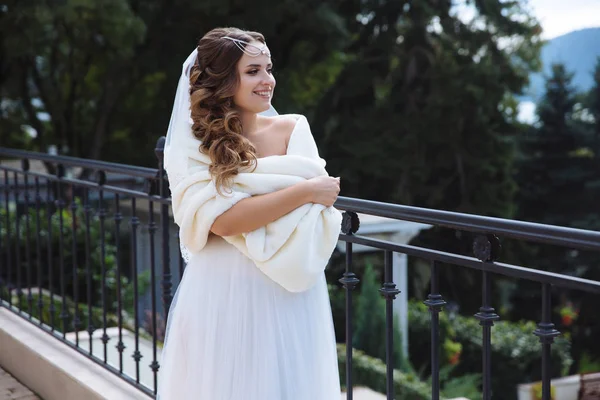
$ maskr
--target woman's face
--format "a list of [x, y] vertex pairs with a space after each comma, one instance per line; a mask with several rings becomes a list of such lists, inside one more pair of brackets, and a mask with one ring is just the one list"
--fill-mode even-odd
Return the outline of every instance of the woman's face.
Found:
[[[261, 53], [260, 55], [254, 57], [244, 53], [237, 65], [239, 77], [239, 85], [236, 92], [233, 97], [234, 104], [240, 109], [244, 111], [256, 113], [264, 112], [270, 108], [273, 93], [276, 82], [273, 76], [271, 59], [268, 55], [268, 48], [264, 48], [266, 54]], [[265, 45], [258, 41], [251, 42], [251, 44], [261, 48]]]

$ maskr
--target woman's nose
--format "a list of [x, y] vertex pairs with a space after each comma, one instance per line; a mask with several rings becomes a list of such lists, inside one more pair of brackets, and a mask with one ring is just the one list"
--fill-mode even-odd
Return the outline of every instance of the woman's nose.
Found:
[[267, 75], [263, 77], [263, 79], [262, 83], [264, 84], [273, 86], [275, 84], [275, 80], [273, 76], [267, 73]]

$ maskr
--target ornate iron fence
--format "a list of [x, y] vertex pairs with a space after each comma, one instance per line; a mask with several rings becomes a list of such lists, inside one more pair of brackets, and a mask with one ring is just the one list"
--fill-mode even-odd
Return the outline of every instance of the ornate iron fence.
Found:
[[[180, 279], [184, 268], [170, 211], [170, 199], [162, 163], [163, 137], [157, 143], [158, 168], [154, 169], [0, 148], [0, 159], [15, 160], [17, 165], [5, 162], [0, 167], [0, 304], [24, 318], [151, 396], [157, 392], [158, 349], [171, 301], [174, 282]], [[431, 314], [431, 333], [432, 399], [440, 399], [440, 327], [439, 314], [445, 304], [439, 284], [440, 264], [451, 264], [481, 271], [481, 306], [476, 316], [482, 328], [482, 387], [484, 400], [491, 400], [491, 348], [492, 326], [499, 317], [492, 305], [491, 286], [493, 273], [538, 282], [542, 294], [541, 319], [534, 333], [541, 341], [543, 400], [550, 400], [550, 351], [554, 338], [559, 334], [551, 320], [551, 290], [553, 286], [600, 294], [600, 282], [498, 262], [501, 237], [557, 245], [572, 249], [600, 250], [600, 232], [581, 230], [340, 197], [336, 203], [337, 208], [344, 211], [340, 240], [345, 242], [345, 271], [339, 280], [346, 292], [346, 384], [352, 389], [353, 291], [361, 280], [353, 271], [353, 244], [366, 246], [384, 251], [384, 282], [380, 292], [386, 300], [386, 360], [393, 360], [393, 301], [398, 293], [392, 272], [393, 254], [399, 253], [430, 261], [431, 288], [426, 302]], [[360, 223], [358, 213], [427, 224], [475, 233], [472, 257], [378, 239], [357, 234]], [[141, 314], [140, 284], [143, 280], [140, 270], [141, 257], [148, 266], [148, 318]], [[394, 399], [393, 362], [387, 362], [387, 399]], [[150, 363], [143, 370], [140, 340], [149, 340]], [[127, 350], [124, 331], [133, 331], [132, 350]], [[32, 162], [42, 163], [54, 173], [31, 168]], [[134, 362], [130, 372], [125, 369], [127, 352]], [[99, 335], [102, 346], [94, 351], [93, 341]], [[109, 332], [113, 332], [117, 341], [111, 350]], [[140, 329], [145, 319], [147, 323], [143, 331], [152, 334], [149, 339]], [[110, 360], [109, 352], [115, 349], [117, 358]], [[149, 378], [145, 382], [139, 377], [149, 371]], [[352, 390], [347, 390], [347, 400], [353, 399]]]
[[[2, 305], [34, 323], [48, 333], [150, 395], [156, 394], [159, 365], [157, 355], [160, 309], [165, 320], [172, 299], [171, 246], [170, 222], [168, 190], [162, 168], [154, 169], [0, 148], [0, 158], [17, 161], [17, 166], [5, 161], [0, 167], [1, 219], [0, 293]], [[141, 383], [140, 376], [142, 353], [140, 349], [140, 325], [145, 321], [140, 309], [139, 288], [139, 258], [144, 253], [148, 254], [150, 303], [148, 331], [152, 333], [151, 344], [151, 382]], [[131, 356], [135, 364], [129, 373], [123, 371], [127, 353], [124, 336], [125, 327], [133, 332]], [[117, 359], [109, 363], [109, 330], [114, 325]], [[32, 162], [42, 163], [55, 173], [31, 169]], [[162, 308], [158, 300], [157, 282], [162, 277]], [[94, 349], [94, 337], [100, 333], [101, 349]], [[147, 230], [144, 242], [139, 237], [142, 226]], [[87, 346], [82, 345], [83, 335], [87, 334]], [[179, 259], [180, 276], [184, 263]], [[141, 223], [142, 208], [146, 221]]]

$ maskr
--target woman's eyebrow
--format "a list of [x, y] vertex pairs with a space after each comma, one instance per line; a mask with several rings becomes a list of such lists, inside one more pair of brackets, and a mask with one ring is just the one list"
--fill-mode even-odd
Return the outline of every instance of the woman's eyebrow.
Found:
[[[260, 64], [250, 64], [245, 67], [247, 68], [251, 67], [258, 68], [262, 67], [262, 65]], [[266, 67], [271, 67], [272, 65], [272, 63], [270, 63], [266, 65], [268, 66]]]

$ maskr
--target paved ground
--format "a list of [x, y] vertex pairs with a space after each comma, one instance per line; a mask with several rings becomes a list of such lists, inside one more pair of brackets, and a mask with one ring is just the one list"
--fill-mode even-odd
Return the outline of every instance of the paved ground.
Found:
[[38, 396], [34, 395], [29, 389], [24, 386], [5, 371], [0, 367], [0, 400], [40, 400]]
[[[41, 400], [41, 399], [15, 379], [0, 367], [0, 400]], [[353, 399], [358, 400], [385, 400], [386, 396], [375, 392], [367, 388], [356, 387], [353, 392]], [[346, 400], [346, 394], [342, 392], [341, 400]]]

